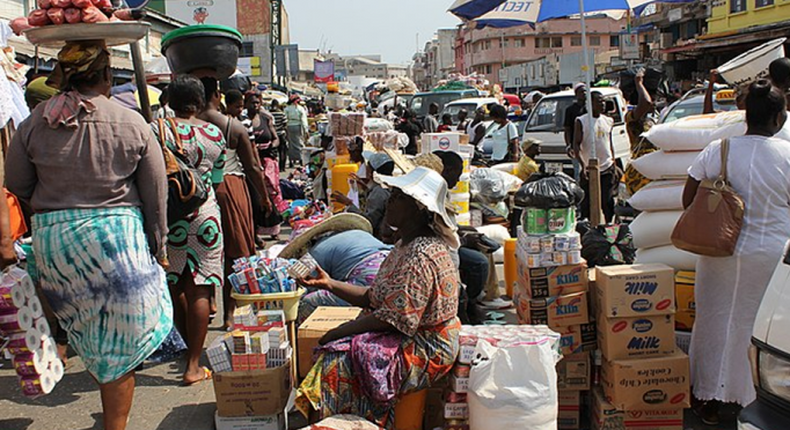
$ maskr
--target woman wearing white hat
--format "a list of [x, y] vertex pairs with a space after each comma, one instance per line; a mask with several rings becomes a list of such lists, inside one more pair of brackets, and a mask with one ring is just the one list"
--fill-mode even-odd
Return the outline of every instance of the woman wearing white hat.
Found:
[[457, 355], [460, 324], [457, 318], [459, 277], [447, 250], [459, 247], [454, 224], [445, 209], [447, 185], [440, 174], [419, 166], [407, 175], [399, 177], [380, 176], [379, 181], [393, 190], [386, 213], [387, 223], [399, 233], [400, 240], [382, 265], [374, 285], [368, 289], [334, 281], [321, 269], [318, 276], [302, 281], [304, 286], [328, 290], [353, 305], [367, 309], [363, 316], [328, 332], [320, 341], [319, 358], [298, 391], [297, 406], [306, 416], [311, 408], [318, 409], [323, 417], [339, 414], [351, 414], [364, 417], [386, 428], [392, 428], [394, 421], [394, 404], [401, 395], [427, 388], [450, 371]]

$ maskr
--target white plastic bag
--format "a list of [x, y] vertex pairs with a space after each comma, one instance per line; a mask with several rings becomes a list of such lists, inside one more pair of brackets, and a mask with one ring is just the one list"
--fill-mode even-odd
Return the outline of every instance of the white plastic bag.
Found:
[[685, 179], [688, 175], [688, 170], [691, 166], [699, 154], [699, 151], [671, 152], [657, 151], [645, 155], [632, 161], [634, 168], [640, 173], [649, 179], [653, 180], [672, 179]]
[[529, 428], [531, 430], [557, 430], [558, 400], [556, 365], [560, 358], [555, 348], [556, 338], [545, 337], [543, 341], [506, 347], [495, 347], [484, 340], [478, 340], [476, 355], [480, 360], [473, 362], [470, 374], [468, 399], [470, 430], [515, 429]]
[[660, 247], [661, 246], [671, 245], [671, 235], [683, 211], [661, 211], [659, 212], [644, 212], [637, 217], [629, 226], [633, 235], [633, 243], [635, 247], [639, 249]]
[[647, 185], [635, 193], [628, 201], [631, 206], [640, 211], [658, 211], [683, 210], [682, 199], [683, 192], [685, 185], [685, 181], [681, 180], [673, 181], [656, 181]]

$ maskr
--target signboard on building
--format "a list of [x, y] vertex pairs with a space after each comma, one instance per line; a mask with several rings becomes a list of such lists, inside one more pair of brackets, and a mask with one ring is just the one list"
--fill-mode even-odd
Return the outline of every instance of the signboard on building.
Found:
[[261, 61], [260, 57], [246, 57], [242, 58], [238, 58], [237, 67], [243, 74], [247, 76], [254, 77], [261, 76]]
[[638, 33], [620, 33], [620, 58], [624, 60], [640, 60], [640, 51]]
[[330, 61], [326, 61], [314, 60], [314, 68], [315, 82], [320, 83], [327, 83], [333, 81], [335, 78], [335, 67], [334, 62]]
[[299, 71], [299, 64], [298, 45], [294, 44], [288, 45], [280, 45], [275, 47], [275, 63], [277, 76], [297, 76]]
[[237, 11], [236, 0], [165, 0], [165, 6], [167, 15], [173, 18], [180, 20], [189, 24], [214, 24], [227, 26], [233, 28], [237, 28]]

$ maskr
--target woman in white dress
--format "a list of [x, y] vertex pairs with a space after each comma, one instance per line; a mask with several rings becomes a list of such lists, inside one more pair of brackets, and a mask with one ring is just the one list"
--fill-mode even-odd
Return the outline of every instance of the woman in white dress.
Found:
[[[696, 305], [697, 312], [690, 350], [695, 411], [707, 425], [716, 425], [719, 421], [718, 411], [723, 402], [745, 406], [756, 399], [750, 368], [748, 353], [755, 317], [764, 293], [790, 234], [790, 167], [790, 142], [773, 137], [783, 126], [787, 117], [784, 94], [765, 80], [751, 84], [746, 102], [747, 135], [731, 138], [727, 164], [728, 178], [732, 186], [745, 201], [745, 218], [734, 256], [722, 258], [701, 257], [697, 265]], [[683, 198], [685, 208], [691, 204], [701, 181], [717, 178], [721, 171], [721, 141], [710, 143], [691, 166]]]

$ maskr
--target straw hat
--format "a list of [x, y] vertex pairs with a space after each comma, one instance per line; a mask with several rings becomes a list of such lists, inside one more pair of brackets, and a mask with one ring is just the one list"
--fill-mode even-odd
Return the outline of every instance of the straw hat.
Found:
[[444, 166], [442, 160], [437, 155], [430, 153], [426, 154], [422, 154], [414, 158], [413, 164], [418, 167], [424, 167], [432, 170], [440, 174], [443, 172]]
[[298, 259], [308, 252], [310, 244], [313, 239], [326, 233], [333, 232], [337, 233], [352, 230], [361, 230], [366, 232], [372, 234], [373, 230], [369, 221], [362, 216], [350, 213], [342, 213], [331, 217], [312, 227], [306, 230], [295, 238], [283, 249], [279, 255], [280, 258], [291, 259]]
[[375, 176], [379, 182], [390, 188], [397, 188], [414, 199], [422, 206], [435, 214], [433, 226], [434, 231], [441, 236], [454, 249], [458, 248], [458, 238], [455, 232], [457, 228], [453, 218], [446, 209], [446, 202], [448, 194], [447, 184], [440, 174], [426, 167], [417, 167], [406, 175], [396, 177], [392, 176], [379, 175]]

